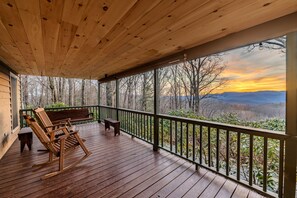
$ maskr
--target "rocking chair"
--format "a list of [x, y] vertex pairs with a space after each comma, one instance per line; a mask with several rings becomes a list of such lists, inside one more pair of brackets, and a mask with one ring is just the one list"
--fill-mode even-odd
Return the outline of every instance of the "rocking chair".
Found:
[[[23, 115], [27, 123], [31, 128], [41, 142], [49, 151], [49, 160], [46, 162], [41, 164], [33, 165], [33, 167], [40, 166], [44, 166], [59, 160], [59, 170], [54, 172], [49, 173], [40, 178], [45, 179], [57, 175], [75, 166], [79, 163], [85, 159], [91, 154], [85, 146], [82, 140], [79, 136], [77, 131], [71, 132], [65, 127], [60, 128], [47, 132], [46, 133], [34, 119], [27, 115]], [[74, 150], [74, 149], [79, 146], [82, 148], [85, 154], [84, 156], [75, 162], [68, 166], [64, 168], [64, 159], [66, 154]], [[56, 132], [61, 132], [61, 130], [64, 134], [57, 137], [55, 135]]]
[[52, 122], [48, 116], [44, 108], [36, 108], [38, 109], [34, 109], [33, 111], [36, 117], [41, 125], [41, 126], [44, 130], [48, 132], [52, 130], [58, 129], [60, 127], [67, 127], [69, 131], [75, 131], [75, 126], [72, 126], [70, 122], [70, 119], [57, 120], [57, 121]]

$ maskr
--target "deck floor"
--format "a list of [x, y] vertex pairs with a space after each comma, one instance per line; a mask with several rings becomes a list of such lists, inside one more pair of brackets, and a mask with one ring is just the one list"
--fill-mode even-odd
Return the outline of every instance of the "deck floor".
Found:
[[[49, 167], [40, 169], [32, 168], [33, 164], [42, 162], [48, 160], [48, 154], [44, 152], [39, 152], [36, 150], [44, 148], [34, 136], [32, 152], [26, 146], [24, 152], [20, 155], [20, 145], [17, 139], [7, 153], [0, 161], [0, 197], [114, 197], [137, 197], [141, 198], [150, 197], [170, 197], [174, 198], [181, 197], [211, 197], [209, 198], [218, 197], [262, 197], [257, 194], [237, 184], [211, 172], [201, 168], [196, 172], [194, 165], [164, 151], [156, 152], [152, 152], [152, 146], [142, 142], [123, 133], [119, 136], [114, 137], [112, 131], [106, 133], [101, 124], [92, 123], [88, 124], [79, 125], [80, 135], [87, 140], [85, 144], [92, 153], [92, 155], [75, 167], [57, 176], [42, 181], [40, 177], [49, 172], [56, 169], [58, 164], [56, 163]], [[72, 161], [83, 154], [81, 149], [77, 149], [74, 153], [66, 157], [66, 161]]]

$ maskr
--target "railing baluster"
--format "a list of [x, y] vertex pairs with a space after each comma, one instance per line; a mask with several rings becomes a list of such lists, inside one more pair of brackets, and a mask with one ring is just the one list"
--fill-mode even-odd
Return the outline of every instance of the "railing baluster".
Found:
[[280, 140], [280, 141], [279, 145], [280, 143], [279, 156], [279, 178], [278, 193], [279, 197], [282, 198], [283, 196], [283, 169], [284, 152], [284, 140]]
[[189, 133], [188, 128], [189, 126], [187, 122], [186, 125], [186, 158], [189, 158], [189, 150], [188, 141], [189, 141], [188, 134], [189, 136], [188, 131]]
[[199, 130], [200, 134], [200, 137], [199, 148], [200, 146], [199, 150], [200, 148], [199, 153], [199, 161], [201, 165], [202, 163], [202, 148], [203, 148], [202, 144], [203, 140], [202, 125], [200, 125], [200, 132]]
[[178, 133], [177, 128], [177, 122], [175, 119], [175, 153], [177, 153], [177, 141], [178, 143], [177, 136], [177, 131]]
[[161, 118], [161, 140], [162, 138], [161, 143], [162, 148], [164, 144], [164, 138], [163, 140], [164, 136], [164, 130], [163, 123], [164, 125], [163, 120], [163, 118]]
[[208, 165], [210, 168], [211, 164], [211, 160], [212, 162], [211, 157], [211, 142], [210, 139], [211, 141], [210, 135], [211, 135], [210, 131], [210, 127], [208, 127]]
[[133, 136], [132, 129], [131, 115], [133, 113], [129, 112], [129, 125], [128, 123], [129, 127], [129, 131], [131, 135], [132, 134]]
[[192, 133], [193, 131], [192, 137], [193, 141], [192, 146], [193, 146], [192, 153], [192, 159], [194, 163], [196, 159], [195, 154], [195, 149], [196, 151], [195, 146], [195, 138], [196, 140], [195, 135], [196, 135], [195, 128], [195, 124], [193, 124], [193, 129]]
[[249, 155], [250, 153], [249, 160], [249, 185], [252, 186], [253, 184], [253, 179], [252, 181], [253, 177], [253, 136], [251, 133], [250, 138], [250, 142]]
[[263, 156], [264, 154], [263, 159], [264, 159], [263, 168], [263, 191], [266, 192], [267, 190], [267, 148], [268, 150], [267, 146], [268, 148], [267, 143], [268, 143], [267, 141], [267, 137], [264, 137], [264, 151]]
[[142, 131], [142, 114], [138, 114], [139, 118], [139, 124], [138, 122], [139, 126], [138, 125], [139, 128], [139, 133], [141, 138], [143, 138]]
[[239, 182], [240, 178], [240, 164], [241, 166], [240, 161], [241, 156], [240, 153], [241, 153], [240, 150], [241, 150], [240, 143], [241, 133], [239, 132], [237, 132], [237, 179]]
[[150, 116], [150, 142], [152, 142], [152, 116]]
[[180, 122], [180, 155], [183, 156], [183, 122]]
[[145, 140], [146, 138], [146, 128], [145, 127], [146, 123], [145, 119], [146, 121], [145, 116], [144, 114], [143, 116], [143, 123], [142, 121], [143, 129], [143, 136]]
[[172, 121], [170, 118], [170, 151], [172, 151]]
[[136, 126], [135, 125], [136, 131], [136, 133], [138, 137], [140, 137], [138, 127], [138, 121], [139, 123], [138, 119], [138, 115], [140, 115], [136, 113], [135, 116], [136, 122], [135, 120]]
[[220, 129], [216, 128], [216, 137], [217, 135], [216, 142], [216, 170], [219, 171], [219, 158], [220, 144], [219, 145], [220, 140], [219, 142], [220, 138], [219, 130]]
[[229, 135], [229, 130], [227, 130], [226, 133], [226, 175], [229, 176], [229, 138], [230, 140]]
[[149, 141], [149, 116], [147, 116], [147, 127], [146, 125], [147, 129], [147, 134], [146, 132], [147, 137], [147, 141]]

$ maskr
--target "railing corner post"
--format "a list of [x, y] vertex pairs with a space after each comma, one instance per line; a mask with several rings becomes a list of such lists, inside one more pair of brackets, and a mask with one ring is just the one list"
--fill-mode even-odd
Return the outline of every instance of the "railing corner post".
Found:
[[[295, 137], [297, 136], [297, 125], [296, 121], [297, 117], [297, 110], [296, 112], [297, 104], [297, 92], [296, 94], [297, 86], [296, 82], [297, 78], [297, 32], [287, 34], [286, 53], [286, 132], [290, 137], [286, 140], [285, 145], [285, 159], [284, 182], [283, 188], [284, 197], [295, 197], [296, 193], [296, 160], [297, 156], [296, 141]], [[282, 195], [282, 188], [281, 191], [280, 195]]]
[[116, 120], [120, 121], [119, 120], [119, 81], [120, 80], [116, 79]]
[[160, 88], [159, 83], [158, 70], [156, 69], [154, 69], [154, 136], [153, 149], [154, 151], [158, 151], [159, 147], [159, 120], [158, 116], [159, 112], [159, 100]]
[[101, 114], [100, 109], [101, 99], [100, 101], [101, 95], [101, 91], [100, 87], [101, 89], [100, 82], [98, 79], [98, 89], [97, 87], [98, 93], [98, 112], [97, 110], [98, 116], [98, 123], [101, 123], [100, 116], [101, 115], [100, 112]]

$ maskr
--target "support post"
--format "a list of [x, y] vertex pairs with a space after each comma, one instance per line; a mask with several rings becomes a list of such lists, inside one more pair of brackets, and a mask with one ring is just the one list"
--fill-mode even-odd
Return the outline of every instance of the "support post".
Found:
[[159, 111], [159, 101], [160, 87], [159, 80], [158, 69], [154, 69], [154, 136], [153, 149], [154, 151], [158, 151], [159, 147], [159, 117], [158, 119]]
[[[286, 64], [286, 94], [287, 92], [286, 99], [286, 133], [290, 136], [297, 136], [297, 76], [297, 32], [287, 34], [287, 41]], [[295, 197], [296, 191], [296, 160], [297, 152], [296, 141], [293, 137], [286, 140], [285, 147], [285, 159], [284, 182], [284, 197]]]
[[101, 88], [100, 83], [98, 79], [98, 123], [100, 123], [101, 122], [100, 117], [100, 109], [101, 101], [100, 98], [101, 100], [100, 95], [101, 95], [100, 88], [100, 86]]
[[119, 122], [119, 112], [118, 107], [119, 109], [119, 81], [120, 80], [116, 79], [116, 118]]

